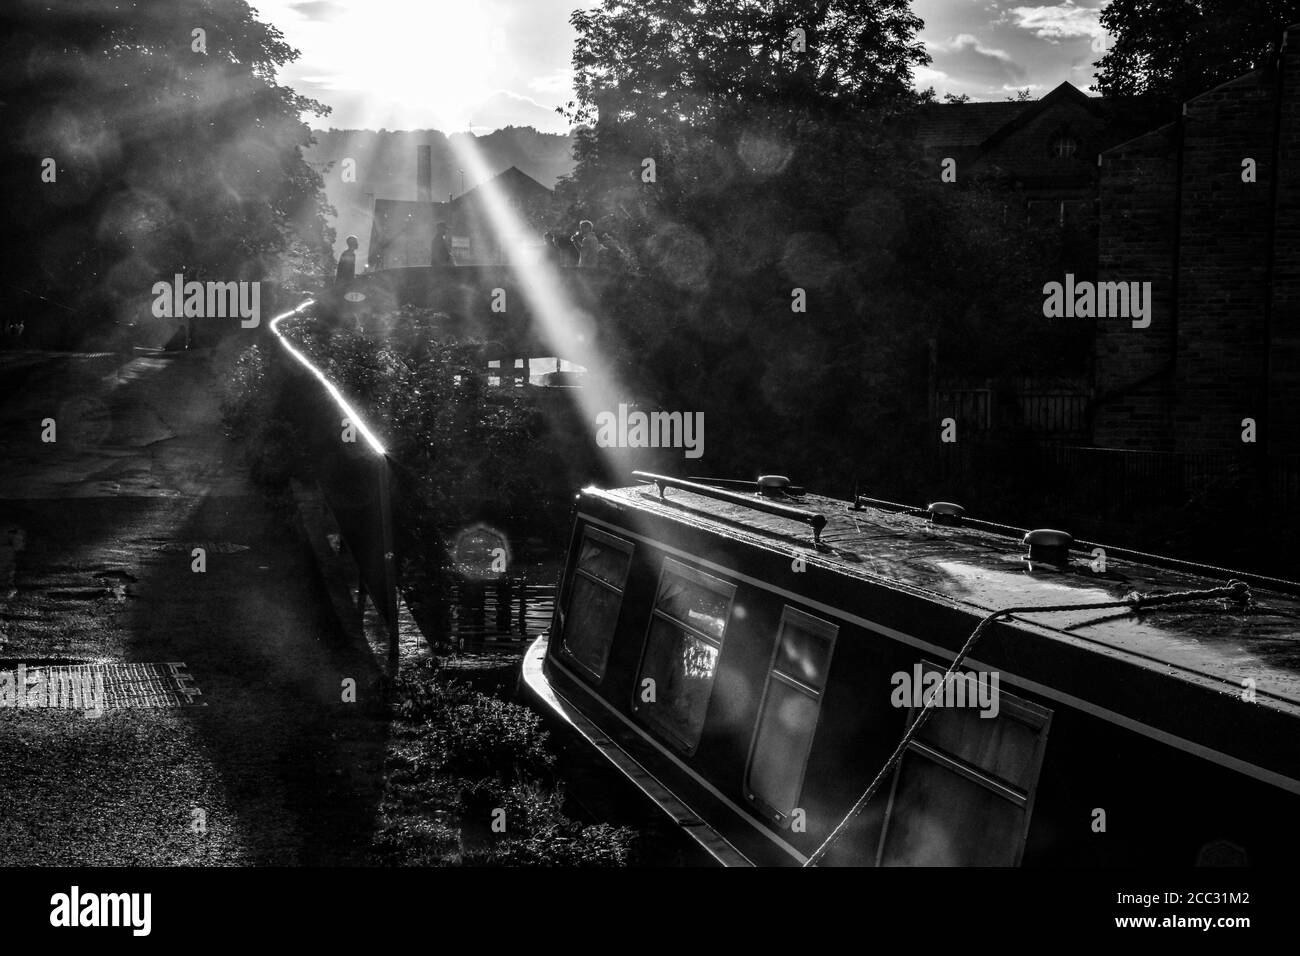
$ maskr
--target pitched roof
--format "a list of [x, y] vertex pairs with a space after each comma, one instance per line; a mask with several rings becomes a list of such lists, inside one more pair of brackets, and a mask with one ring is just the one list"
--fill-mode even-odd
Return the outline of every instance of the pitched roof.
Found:
[[453, 199], [449, 205], [457, 205], [464, 201], [479, 202], [482, 198], [480, 192], [486, 185], [493, 184], [506, 194], [528, 193], [545, 193], [550, 195], [553, 191], [513, 165], [496, 176]]
[[1073, 102], [1090, 109], [1096, 109], [1102, 105], [1102, 98], [1089, 96], [1067, 81], [1062, 83], [1038, 100], [928, 104], [922, 109], [917, 128], [917, 138], [922, 147], [978, 147], [998, 136], [1022, 125], [1044, 110], [1060, 102]]
[[928, 104], [922, 108], [917, 129], [919, 142], [924, 146], [978, 146], [1025, 110], [1026, 103], [1009, 101], [1005, 102], [955, 103]]

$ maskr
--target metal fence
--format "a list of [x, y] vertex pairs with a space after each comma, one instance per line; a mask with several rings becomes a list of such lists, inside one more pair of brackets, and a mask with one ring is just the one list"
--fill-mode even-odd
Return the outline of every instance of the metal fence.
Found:
[[956, 420], [960, 434], [1000, 431], [1020, 431], [1038, 435], [1079, 436], [1087, 434], [1089, 394], [1086, 386], [1075, 382], [1022, 378], [998, 384], [991, 380], [978, 384], [963, 382], [943, 382], [933, 392], [934, 417], [938, 419], [950, 417]]
[[965, 434], [969, 431], [984, 432], [992, 430], [994, 422], [993, 415], [994, 393], [991, 388], [951, 388], [936, 390], [934, 398], [936, 411], [934, 417], [939, 419], [952, 418], [957, 424], [961, 434]]
[[1044, 390], [1021, 391], [1018, 396], [1023, 424], [1032, 432], [1048, 434], [1072, 434], [1087, 432], [1088, 395], [1075, 392]]

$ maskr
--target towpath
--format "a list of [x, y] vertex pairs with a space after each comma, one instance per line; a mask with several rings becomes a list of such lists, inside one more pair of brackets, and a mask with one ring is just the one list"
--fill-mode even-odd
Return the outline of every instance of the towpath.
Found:
[[[291, 528], [290, 513], [250, 482], [237, 445], [221, 432], [215, 355], [199, 351], [142, 355], [0, 352], [0, 672], [82, 663], [104, 678], [109, 707], [98, 718], [72, 708], [20, 707], [0, 699], [0, 865], [332, 864], [358, 862], [372, 830], [387, 724], [374, 706], [378, 670], [368, 652], [340, 638], [305, 546]], [[204, 548], [207, 569], [194, 571], [193, 548]], [[344, 702], [346, 679], [355, 680], [357, 703]]]

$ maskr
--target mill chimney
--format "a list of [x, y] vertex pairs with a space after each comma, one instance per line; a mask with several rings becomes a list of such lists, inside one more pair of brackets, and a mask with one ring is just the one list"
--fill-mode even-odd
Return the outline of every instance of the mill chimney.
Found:
[[432, 178], [431, 145], [418, 145], [417, 150], [417, 202], [432, 202]]

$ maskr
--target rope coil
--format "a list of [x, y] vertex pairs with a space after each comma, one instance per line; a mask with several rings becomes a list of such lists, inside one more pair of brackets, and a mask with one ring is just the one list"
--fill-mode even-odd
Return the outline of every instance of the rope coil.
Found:
[[895, 750], [868, 787], [845, 816], [802, 866], [807, 867], [815, 866], [841, 837], [853, 820], [857, 817], [901, 759], [912, 740], [928, 720], [936, 705], [940, 688], [944, 687], [991, 625], [999, 619], [1014, 614], [1059, 612], [1126, 607], [1136, 611], [1145, 608], [1218, 599], [1232, 600], [1248, 609], [1254, 605], [1251, 589], [1244, 581], [1232, 580], [1224, 587], [1149, 595], [1131, 593], [1123, 599], [1114, 601], [1029, 607], [1012, 607], [994, 611], [981, 620], [966, 641], [916, 718], [904, 734]]

